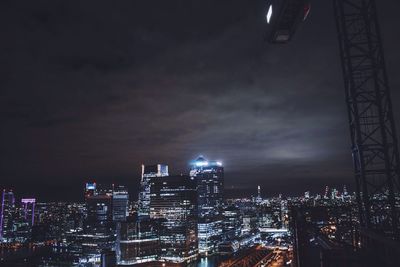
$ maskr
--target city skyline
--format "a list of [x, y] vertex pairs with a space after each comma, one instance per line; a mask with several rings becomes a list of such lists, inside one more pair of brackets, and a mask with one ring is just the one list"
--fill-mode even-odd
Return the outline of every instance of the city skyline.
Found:
[[399, 150], [400, 100], [400, 53], [399, 0], [334, 0], [330, 2], [306, 0], [216, 0], [57, 1], [39, 1], [0, 1], [0, 126], [0, 267], [70, 266], [89, 267], [323, 267], [330, 266], [365, 267], [370, 266], [397, 267], [400, 250], [400, 154]]
[[[127, 181], [123, 179], [108, 179], [92, 177], [87, 177], [83, 178], [77, 183], [70, 184], [69, 187], [75, 187], [73, 191], [77, 191], [77, 194], [62, 195], [62, 192], [56, 191], [54, 197], [48, 197], [51, 195], [44, 195], [32, 190], [26, 189], [23, 187], [12, 186], [0, 188], [2, 190], [10, 190], [19, 198], [36, 198], [40, 201], [69, 202], [84, 201], [85, 195], [82, 194], [81, 190], [77, 190], [77, 188], [83, 189], [95, 185], [122, 185], [126, 186], [128, 191], [134, 201], [140, 201], [140, 192], [142, 187], [141, 182], [145, 170], [145, 166], [148, 166], [150, 171], [153, 167], [161, 166], [161, 168], [166, 168], [166, 174], [154, 174], [147, 177], [159, 177], [173, 175], [191, 175], [194, 166], [196, 167], [196, 161], [200, 159], [214, 164], [225, 167], [225, 166], [222, 160], [214, 161], [205, 160], [202, 154], [188, 161], [188, 166], [186, 172], [172, 170], [174, 171], [168, 173], [171, 169], [168, 164], [142, 164], [137, 168], [141, 169], [142, 174]], [[235, 186], [223, 186], [225, 193], [225, 198], [246, 197], [256, 196], [261, 188], [261, 196], [266, 197], [276, 197], [280, 195], [287, 197], [301, 196], [305, 192], [309, 192], [313, 194], [319, 194], [323, 195], [324, 191], [328, 188], [340, 188], [343, 186], [347, 187], [351, 192], [355, 189], [351, 182], [345, 183], [335, 182], [337, 183], [329, 183], [312, 186], [306, 185], [302, 186], [298, 186], [297, 190], [281, 190], [277, 189], [271, 190], [270, 188], [252, 184], [245, 187]]]
[[[34, 265], [41, 263], [66, 264], [82, 264], [82, 266], [148, 266], [186, 266], [213, 267], [247, 259], [251, 261], [275, 261], [284, 264], [279, 258], [280, 254], [289, 263], [295, 260], [293, 256], [294, 241], [293, 232], [298, 231], [303, 236], [305, 228], [289, 228], [291, 220], [301, 221], [302, 217], [298, 212], [309, 210], [318, 221], [317, 227], [324, 231], [319, 238], [323, 238], [330, 245], [335, 246], [334, 239], [341, 240], [349, 244], [353, 241], [352, 228], [347, 223], [355, 219], [355, 194], [348, 194], [345, 185], [342, 191], [326, 186], [323, 194], [312, 194], [307, 190], [303, 196], [289, 197], [276, 196], [264, 198], [261, 193], [261, 187], [257, 186], [258, 194], [241, 198], [223, 198], [223, 164], [219, 161], [207, 160], [202, 156], [193, 161], [190, 175], [172, 175], [168, 173], [168, 166], [160, 164], [142, 167], [143, 178], [149, 178], [148, 182], [142, 179], [141, 193], [149, 192], [149, 199], [144, 196], [133, 202], [125, 185], [99, 184], [94, 181], [88, 181], [82, 193], [85, 202], [46, 202], [23, 198], [19, 201], [11, 191], [3, 190], [1, 207], [0, 242], [2, 256], [0, 260], [0, 266], [13, 266], [19, 262], [24, 261]], [[28, 247], [35, 251], [31, 257], [23, 252], [16, 258], [11, 255]], [[341, 217], [333, 227], [330, 215]], [[301, 260], [308, 261], [310, 257], [304, 256]], [[335, 237], [335, 231], [340, 237]]]
[[[158, 9], [141, 1], [133, 3], [116, 3], [112, 8], [97, 2], [95, 10], [90, 3], [27, 3], [23, 8], [12, 2], [2, 3], [4, 41], [1, 45], [1, 70], [5, 75], [0, 81], [3, 90], [1, 100], [1, 187], [20, 188], [25, 196], [29, 191], [46, 199], [76, 199], [80, 194], [76, 188], [91, 177], [106, 182], [125, 183], [134, 189], [140, 176], [140, 165], [164, 162], [179, 173], [188, 171], [188, 160], [202, 154], [223, 160], [226, 167], [226, 188], [251, 189], [247, 184], [248, 179], [273, 193], [303, 191], [298, 185], [307, 184], [310, 188], [345, 183], [351, 188], [354, 183], [346, 109], [333, 16], [330, 6], [315, 1], [309, 18], [295, 37], [296, 42], [282, 47], [267, 45], [263, 39], [265, 6], [256, 1], [240, 1], [219, 2], [209, 1], [180, 3], [160, 1]], [[399, 30], [396, 26], [399, 3], [386, 0], [379, 8], [390, 83], [395, 88], [399, 87]], [[393, 90], [393, 104], [400, 101], [399, 90]], [[395, 119], [399, 126], [399, 108], [394, 104]]]

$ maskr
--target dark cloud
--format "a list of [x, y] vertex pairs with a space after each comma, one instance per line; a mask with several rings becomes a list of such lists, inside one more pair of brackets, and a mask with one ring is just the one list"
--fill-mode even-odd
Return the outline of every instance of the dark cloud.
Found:
[[[108, 3], [101, 1], [46, 1], [24, 2], [2, 1], [0, 27], [2, 33], [0, 74], [0, 106], [2, 125], [0, 134], [1, 172], [1, 186], [12, 186], [22, 194], [35, 194], [45, 198], [79, 198], [82, 183], [91, 177], [106, 182], [123, 182], [136, 189], [141, 163], [166, 162], [175, 173], [187, 171], [189, 161], [200, 154], [223, 161], [226, 167], [226, 185], [231, 190], [251, 190], [250, 185], [261, 184], [267, 193], [298, 192], [307, 189], [318, 190], [326, 185], [353, 184], [347, 117], [333, 15], [330, 4], [314, 1], [311, 15], [290, 44], [283, 46], [268, 45], [264, 40], [264, 1], [227, 0], [175, 1], [133, 1]], [[397, 74], [400, 60], [398, 30], [398, 2], [385, 0], [379, 3], [387, 63], [393, 89], [393, 99], [397, 121], [400, 117], [398, 106], [400, 80]]]

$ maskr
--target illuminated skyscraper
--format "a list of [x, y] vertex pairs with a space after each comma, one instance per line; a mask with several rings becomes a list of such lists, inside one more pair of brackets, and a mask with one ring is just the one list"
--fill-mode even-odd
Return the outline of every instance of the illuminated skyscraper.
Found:
[[121, 222], [126, 221], [126, 219], [128, 212], [128, 208], [129, 196], [127, 188], [124, 186], [118, 185], [120, 186], [115, 186], [113, 189], [112, 197], [113, 221], [116, 222]]
[[87, 215], [85, 223], [86, 229], [90, 232], [103, 232], [101, 233], [108, 232], [105, 230], [111, 228], [112, 216], [112, 188], [101, 187], [97, 186], [93, 194], [94, 195], [86, 195], [86, 201]]
[[121, 258], [121, 252], [120, 248], [121, 242], [121, 223], [126, 221], [128, 214], [128, 207], [129, 197], [127, 188], [123, 186], [113, 186], [112, 205], [112, 219], [115, 224], [116, 236], [116, 257], [119, 262]]
[[203, 217], [199, 218], [198, 225], [198, 243], [199, 253], [206, 256], [213, 253], [217, 251], [218, 244], [223, 241], [223, 220], [222, 216], [214, 216], [212, 217]]
[[[88, 183], [89, 189], [87, 186], [85, 192], [86, 216], [84, 223], [84, 235], [82, 236], [83, 240], [81, 241], [82, 247], [82, 253], [89, 258], [100, 258], [103, 249], [109, 249], [113, 247], [115, 242], [114, 233], [112, 206], [113, 189], [107, 186], [96, 185], [95, 189], [91, 189], [94, 183]], [[89, 194], [87, 194], [88, 190], [93, 190]]]
[[198, 252], [197, 232], [196, 189], [196, 183], [194, 179], [188, 176], [183, 175], [175, 176], [152, 177], [150, 180], [151, 185], [150, 216], [151, 220], [161, 220], [161, 225], [160, 232], [161, 258], [168, 261], [181, 263], [191, 261], [197, 258]]
[[87, 197], [94, 196], [96, 193], [97, 195], [96, 190], [96, 183], [94, 182], [88, 182], [87, 184], [86, 182], [85, 191], [85, 200]]
[[348, 193], [346, 185], [344, 185], [343, 188], [343, 194], [344, 196], [348, 196]]
[[329, 186], [326, 186], [325, 189], [324, 195], [324, 199], [328, 199], [329, 190]]
[[13, 219], [15, 212], [15, 199], [14, 194], [12, 190], [5, 190], [5, 188], [2, 192], [1, 200], [0, 221], [0, 241], [9, 237], [9, 235], [12, 235], [12, 229]]
[[217, 161], [209, 161], [201, 156], [192, 163], [191, 167], [190, 176], [196, 181], [197, 187], [198, 219], [198, 232], [199, 252], [203, 255], [205, 255], [216, 252], [218, 243], [221, 242], [223, 238], [222, 233], [222, 223], [220, 210], [223, 203], [224, 179], [224, 169], [221, 162]]
[[260, 204], [262, 202], [261, 191], [261, 187], [259, 184], [257, 187], [257, 195], [256, 200], [255, 198], [257, 204]]
[[26, 222], [30, 223], [30, 226], [34, 226], [35, 212], [36, 199], [34, 198], [23, 198], [21, 201], [22, 206], [23, 210], [23, 217]]
[[337, 198], [339, 193], [336, 188], [333, 188], [331, 192], [331, 198], [332, 200]]
[[219, 214], [219, 209], [223, 202], [224, 180], [224, 169], [221, 162], [217, 161], [209, 161], [201, 156], [193, 162], [191, 167], [190, 176], [196, 180], [197, 185], [198, 209], [198, 213], [200, 217], [207, 217]]
[[148, 166], [142, 165], [142, 170], [140, 186], [139, 199], [139, 206], [138, 215], [142, 217], [148, 217], [150, 214], [150, 179], [153, 177], [164, 177], [169, 175], [168, 172], [168, 165], [158, 164], [156, 165], [152, 165]]
[[242, 220], [241, 215], [241, 211], [236, 206], [232, 205], [224, 209], [222, 213], [223, 217], [223, 228], [222, 226], [224, 240], [233, 240], [236, 238], [238, 238], [241, 232], [241, 222]]

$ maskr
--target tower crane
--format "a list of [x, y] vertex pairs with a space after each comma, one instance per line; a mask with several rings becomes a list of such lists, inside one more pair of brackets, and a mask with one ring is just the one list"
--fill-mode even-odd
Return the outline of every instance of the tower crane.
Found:
[[[395, 246], [400, 249], [400, 196], [400, 166], [398, 144], [393, 114], [392, 105], [387, 75], [375, 0], [332, 0], [340, 51], [341, 62], [344, 80], [345, 94], [349, 120], [358, 210], [359, 212], [361, 246], [368, 246], [378, 250], [385, 247], [389, 250]], [[267, 38], [270, 43], [277, 44], [283, 44], [289, 42], [299, 26], [307, 17], [310, 10], [310, 0], [267, 0], [266, 12], [267, 32]]]

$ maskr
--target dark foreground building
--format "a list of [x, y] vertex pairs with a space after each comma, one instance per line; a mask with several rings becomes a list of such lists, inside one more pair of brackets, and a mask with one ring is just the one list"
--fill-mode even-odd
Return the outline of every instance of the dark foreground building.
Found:
[[117, 260], [120, 265], [140, 264], [144, 264], [157, 261], [160, 253], [160, 241], [158, 233], [159, 229], [159, 225], [157, 221], [148, 219], [139, 221], [137, 217], [129, 217], [126, 221], [121, 223], [120, 232], [120, 238], [117, 242]]
[[354, 212], [354, 207], [346, 206], [316, 206], [314, 207], [305, 206], [291, 208], [292, 224], [295, 240], [294, 239], [295, 261], [297, 267], [367, 267], [372, 266], [393, 267], [398, 266], [397, 256], [400, 252], [400, 247], [394, 245], [390, 246], [391, 250], [385, 250], [384, 242], [374, 245], [374, 253], [368, 252], [361, 247], [370, 241], [360, 238], [356, 216], [356, 212]]

